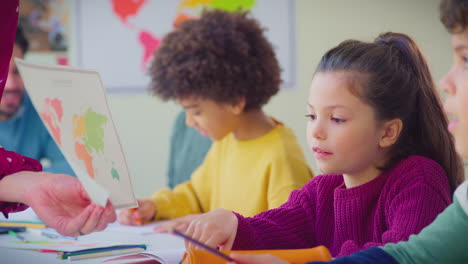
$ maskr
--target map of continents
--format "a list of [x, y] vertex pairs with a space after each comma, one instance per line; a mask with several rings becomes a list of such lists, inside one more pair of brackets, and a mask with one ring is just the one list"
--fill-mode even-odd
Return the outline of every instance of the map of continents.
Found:
[[[87, 172], [91, 178], [95, 178], [95, 172], [96, 170], [93, 163], [94, 157], [104, 153], [104, 142], [105, 134], [104, 127], [108, 120], [106, 116], [97, 113], [90, 108], [88, 108], [85, 113], [80, 115], [74, 114], [72, 118], [73, 126], [73, 137], [75, 140], [74, 150], [78, 158], [84, 162]], [[111, 168], [111, 174], [113, 178], [119, 180], [120, 178], [116, 168]]]
[[[84, 114], [75, 114], [72, 116], [73, 138], [75, 140], [74, 145], [74, 150], [77, 158], [83, 162], [90, 177], [94, 179], [96, 170], [94, 164], [94, 160], [97, 155], [103, 155], [105, 146], [104, 142], [105, 136], [105, 132], [104, 127], [109, 119], [105, 116], [97, 113], [90, 108], [88, 108]], [[39, 113], [48, 127], [49, 127], [52, 135], [60, 147], [62, 144], [62, 130], [61, 130], [63, 115], [62, 101], [57, 98], [46, 98], [44, 101], [44, 105]], [[113, 179], [119, 180], [120, 178], [118, 171], [112, 167], [110, 173]]]
[[[136, 16], [140, 10], [143, 6], [148, 0], [111, 0], [113, 13], [119, 18], [122, 23], [130, 29], [134, 28], [129, 24], [128, 19], [133, 16]], [[153, 52], [159, 47], [160, 39], [156, 37], [150, 32], [146, 30], [139, 29], [138, 36], [138, 41], [142, 47], [143, 50], [142, 53], [141, 67], [142, 71], [146, 71], [148, 63], [149, 63], [152, 57]]]
[[[136, 17], [144, 6], [149, 0], [110, 0], [112, 5], [112, 11], [121, 22], [125, 26], [129, 29], [138, 31], [137, 40], [142, 47], [141, 70], [145, 72], [151, 60], [155, 50], [159, 47], [160, 42], [160, 38], [152, 34], [149, 30], [139, 29], [133, 25], [130, 25], [129, 18]], [[175, 17], [172, 23], [176, 26], [188, 19], [196, 18], [200, 12], [202, 8], [206, 7], [210, 9], [218, 9], [232, 12], [238, 10], [238, 9], [249, 10], [254, 6], [255, 2], [254, 0], [184, 0], [179, 3]]]

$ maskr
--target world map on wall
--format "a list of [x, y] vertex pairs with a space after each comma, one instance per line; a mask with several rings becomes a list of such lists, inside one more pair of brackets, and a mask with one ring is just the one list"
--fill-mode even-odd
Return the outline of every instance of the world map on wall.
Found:
[[[112, 5], [112, 12], [121, 22], [125, 26], [131, 30], [138, 30], [137, 39], [138, 42], [141, 46], [141, 62], [140, 66], [142, 71], [146, 71], [153, 56], [154, 52], [159, 46], [161, 39], [161, 37], [153, 35], [150, 30], [138, 29], [129, 22], [130, 18], [138, 16], [139, 12], [145, 7], [149, 0], [110, 0]], [[180, 2], [177, 9], [177, 13], [173, 21], [173, 25], [176, 26], [189, 19], [197, 18], [203, 8], [216, 9], [232, 12], [240, 9], [245, 10], [249, 10], [254, 6], [255, 2], [254, 0], [186, 0]]]
[[[96, 112], [92, 108], [88, 107], [84, 113], [75, 114], [72, 116], [73, 138], [75, 140], [74, 145], [75, 154], [78, 160], [82, 161], [89, 176], [94, 179], [97, 171], [93, 163], [94, 159], [99, 155], [103, 155], [105, 144], [104, 140], [106, 137], [104, 128], [108, 121], [107, 117]], [[62, 144], [62, 133], [61, 128], [62, 124], [63, 110], [62, 101], [57, 98], [46, 98], [44, 102], [44, 106], [39, 113], [51, 131], [53, 137], [59, 146]], [[108, 174], [114, 179], [119, 180], [120, 178], [118, 171], [113, 166]]]
[[258, 20], [264, 30], [265, 35], [272, 45], [281, 68], [282, 89], [295, 89], [295, 42], [296, 38], [294, 29], [295, 13], [294, 1], [286, 0], [141, 0], [108, 0], [106, 1], [76, 1], [76, 50], [77, 65], [82, 68], [93, 69], [99, 72], [106, 91], [112, 93], [148, 93], [151, 78], [148, 70], [164, 36], [174, 30], [185, 21], [199, 18], [203, 10], [244, 11], [250, 11], [250, 16]]

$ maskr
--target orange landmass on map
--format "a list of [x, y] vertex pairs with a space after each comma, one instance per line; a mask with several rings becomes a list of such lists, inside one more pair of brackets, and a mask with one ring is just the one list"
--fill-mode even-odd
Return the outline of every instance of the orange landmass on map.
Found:
[[72, 120], [74, 127], [73, 134], [74, 138], [79, 138], [83, 137], [86, 133], [86, 129], [85, 125], [84, 116], [73, 115]]
[[85, 145], [75, 142], [75, 152], [78, 158], [79, 159], [83, 161], [86, 167], [87, 172], [91, 178], [95, 178], [93, 167], [93, 159], [91, 155], [88, 152], [85, 146]]
[[141, 8], [147, 1], [148, 0], [112, 0], [113, 12], [124, 22], [122, 23], [127, 23], [127, 19], [131, 16], [132, 16], [136, 15]]
[[188, 15], [184, 13], [181, 13], [177, 15], [173, 22], [173, 24], [174, 28], [178, 28], [184, 22], [188, 20], [195, 19], [197, 19], [197, 17]]

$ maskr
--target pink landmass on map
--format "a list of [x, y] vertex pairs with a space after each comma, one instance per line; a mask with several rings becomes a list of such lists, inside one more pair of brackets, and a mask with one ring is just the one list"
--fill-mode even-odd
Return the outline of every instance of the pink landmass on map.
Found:
[[63, 110], [61, 101], [59, 99], [55, 98], [56, 99], [50, 99], [50, 106], [54, 109], [60, 123], [62, 120], [63, 114]]
[[113, 12], [121, 19], [124, 24], [127, 24], [128, 18], [131, 16], [135, 16], [146, 2], [148, 1], [146, 0], [111, 0], [113, 8]]
[[153, 36], [150, 32], [146, 31], [141, 31], [138, 36], [138, 38], [140, 43], [143, 47], [143, 56], [141, 66], [143, 71], [146, 71], [147, 65], [152, 57], [153, 56], [153, 52], [158, 48], [161, 40]]
[[58, 145], [61, 145], [61, 130], [59, 124], [61, 122], [63, 115], [63, 111], [62, 102], [56, 98], [52, 99], [50, 98], [46, 98], [44, 107], [43, 111], [39, 112], [44, 121], [48, 126], [52, 134]]

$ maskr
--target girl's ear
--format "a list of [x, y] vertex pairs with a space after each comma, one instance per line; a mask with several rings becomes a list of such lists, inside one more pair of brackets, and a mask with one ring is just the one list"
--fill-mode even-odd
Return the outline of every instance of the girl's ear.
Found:
[[246, 101], [245, 97], [240, 97], [236, 102], [231, 105], [231, 109], [234, 114], [237, 115], [241, 114], [244, 110], [245, 109]]
[[386, 121], [383, 125], [383, 133], [379, 141], [379, 145], [381, 148], [385, 148], [389, 147], [394, 144], [397, 140], [403, 128], [403, 124], [401, 120], [399, 119], [393, 119], [389, 121]]

